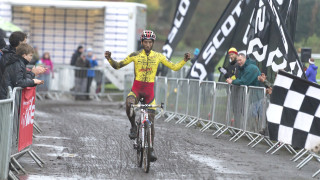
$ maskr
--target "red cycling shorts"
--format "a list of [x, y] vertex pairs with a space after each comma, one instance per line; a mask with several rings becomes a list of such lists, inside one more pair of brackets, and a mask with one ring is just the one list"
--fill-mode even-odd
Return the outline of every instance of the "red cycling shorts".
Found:
[[140, 98], [144, 98], [144, 102], [145, 104], [149, 104], [153, 102], [154, 100], [154, 82], [145, 82], [134, 80], [134, 82], [131, 91], [128, 95], [128, 96], [132, 95], [136, 97], [138, 101]]

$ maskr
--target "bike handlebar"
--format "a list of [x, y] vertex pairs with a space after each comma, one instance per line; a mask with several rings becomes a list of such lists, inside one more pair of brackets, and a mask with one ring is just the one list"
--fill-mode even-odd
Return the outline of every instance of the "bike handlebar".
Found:
[[159, 108], [163, 109], [164, 105], [164, 103], [161, 103], [161, 105], [157, 105], [143, 104], [131, 104], [131, 107], [134, 108], [140, 108], [144, 109], [151, 108]]

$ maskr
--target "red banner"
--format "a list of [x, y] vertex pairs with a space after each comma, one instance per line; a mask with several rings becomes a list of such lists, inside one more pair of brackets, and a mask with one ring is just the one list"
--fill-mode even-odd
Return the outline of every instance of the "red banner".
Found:
[[27, 87], [22, 90], [21, 101], [20, 113], [19, 132], [18, 151], [20, 151], [32, 144], [33, 132], [33, 126], [35, 107], [35, 102], [36, 88], [34, 87]]

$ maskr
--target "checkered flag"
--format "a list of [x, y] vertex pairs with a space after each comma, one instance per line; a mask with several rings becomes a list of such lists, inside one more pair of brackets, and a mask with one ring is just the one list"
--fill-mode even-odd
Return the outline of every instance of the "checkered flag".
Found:
[[276, 79], [274, 85], [267, 114], [268, 124], [270, 139], [294, 146], [295, 147], [303, 148], [317, 152], [320, 150], [320, 86], [316, 84], [287, 73], [283, 71], [279, 71]]

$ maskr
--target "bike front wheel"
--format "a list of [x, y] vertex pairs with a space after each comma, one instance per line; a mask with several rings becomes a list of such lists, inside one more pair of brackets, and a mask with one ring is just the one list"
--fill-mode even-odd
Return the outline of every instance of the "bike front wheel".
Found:
[[151, 154], [150, 149], [150, 132], [151, 134], [149, 127], [147, 123], [146, 122], [144, 127], [145, 129], [144, 138], [143, 155], [143, 159], [144, 169], [145, 173], [148, 173], [149, 172], [150, 164], [150, 152]]
[[136, 141], [137, 147], [136, 151], [137, 149], [137, 165], [138, 167], [142, 167], [143, 157], [143, 152], [142, 143], [141, 136], [142, 138], [140, 127], [141, 129], [140, 125], [137, 125], [137, 136]]

